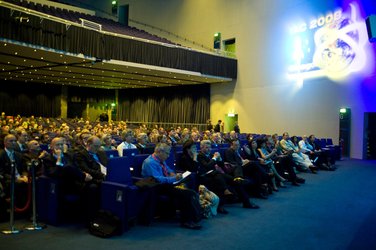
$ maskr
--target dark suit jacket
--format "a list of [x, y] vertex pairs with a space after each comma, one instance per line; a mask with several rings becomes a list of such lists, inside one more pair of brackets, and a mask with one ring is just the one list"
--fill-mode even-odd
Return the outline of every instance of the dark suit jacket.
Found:
[[[76, 156], [76, 162], [80, 170], [89, 174], [93, 177], [93, 181], [97, 182], [101, 182], [104, 178], [104, 176], [101, 172], [100, 166], [96, 161], [92, 155], [85, 149], [78, 152]], [[97, 154], [99, 161], [103, 166], [107, 166], [108, 161], [105, 152], [101, 150], [100, 149], [97, 153]]]
[[240, 166], [241, 167], [243, 163], [241, 158], [239, 156], [235, 151], [234, 149], [230, 148], [228, 148], [225, 152], [225, 161], [231, 164], [236, 166]]
[[193, 173], [198, 173], [199, 169], [199, 163], [194, 161], [193, 160], [188, 154], [183, 153], [183, 154], [178, 165], [180, 170], [189, 171]]
[[[11, 161], [5, 149], [1, 149], [3, 150], [0, 150], [0, 176], [2, 176], [4, 182], [8, 182], [9, 183], [11, 179]], [[21, 175], [27, 173], [27, 168], [25, 163], [22, 157], [22, 154], [18, 152], [14, 151], [15, 164], [19, 174]]]
[[217, 161], [212, 159], [212, 154], [209, 155], [211, 156], [208, 156], [200, 152], [197, 158], [200, 165], [202, 169], [201, 171], [204, 173], [206, 173], [211, 170], [216, 171], [215, 165], [217, 165], [222, 168], [224, 164], [223, 161]]
[[24, 144], [22, 150], [20, 144], [17, 143], [17, 145], [15, 149], [15, 151], [22, 153], [26, 153], [28, 150], [27, 151], [27, 146], [25, 145]]
[[[34, 164], [35, 177], [36, 176], [40, 176], [44, 174], [43, 166], [41, 160], [37, 157], [34, 156], [28, 152], [22, 155], [24, 161], [27, 167], [28, 166], [34, 163], [32, 162], [37, 162], [37, 165]], [[31, 172], [31, 169], [28, 170]]]
[[82, 181], [84, 181], [85, 176], [77, 167], [74, 162], [74, 158], [73, 153], [67, 152], [69, 153], [64, 153], [63, 158], [63, 166], [57, 166], [56, 163], [56, 158], [51, 154], [44, 158], [42, 161], [44, 173], [47, 176], [54, 178], [65, 178], [66, 172], [72, 173], [73, 174], [72, 179]]

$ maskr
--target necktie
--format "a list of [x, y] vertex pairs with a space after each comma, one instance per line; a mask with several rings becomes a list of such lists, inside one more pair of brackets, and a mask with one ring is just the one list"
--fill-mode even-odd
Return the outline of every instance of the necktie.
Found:
[[10, 152], [8, 156], [12, 162], [13, 160], [14, 162], [14, 152]]
[[12, 163], [12, 167], [14, 167], [15, 175], [16, 179], [20, 177], [20, 175], [16, 166], [15, 161], [14, 155], [14, 151], [10, 152], [8, 156], [9, 156], [10, 160]]
[[163, 174], [166, 178], [168, 176], [168, 172], [166, 166], [165, 167], [164, 163], [161, 162], [160, 164], [162, 168]]
[[131, 149], [131, 144], [129, 142], [128, 147], [128, 149]]

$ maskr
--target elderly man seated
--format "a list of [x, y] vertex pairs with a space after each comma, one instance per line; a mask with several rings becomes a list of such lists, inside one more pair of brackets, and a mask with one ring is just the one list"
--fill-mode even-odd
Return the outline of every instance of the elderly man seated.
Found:
[[142, 167], [142, 177], [154, 177], [161, 185], [156, 186], [158, 194], [168, 195], [177, 201], [180, 212], [181, 226], [190, 229], [200, 229], [201, 225], [198, 223], [201, 218], [200, 212], [201, 214], [198, 194], [193, 190], [186, 188], [181, 185], [174, 184], [181, 179], [182, 175], [173, 171], [165, 162], [169, 156], [171, 148], [170, 146], [164, 143], [159, 143], [155, 148], [154, 153], [144, 160]]

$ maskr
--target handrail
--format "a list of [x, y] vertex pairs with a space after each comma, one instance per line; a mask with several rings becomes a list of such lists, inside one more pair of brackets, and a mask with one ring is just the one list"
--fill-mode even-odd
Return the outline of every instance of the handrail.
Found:
[[129, 21], [133, 23], [137, 24], [154, 29], [158, 30], [161, 32], [165, 33], [169, 35], [171, 35], [177, 38], [185, 41], [192, 44], [197, 45], [203, 48], [208, 50], [209, 51], [214, 53], [215, 51], [215, 50], [204, 45], [196, 42], [187, 38], [183, 37], [179, 35], [166, 30], [155, 26], [138, 21], [133, 19], [129, 18]]
[[78, 27], [84, 28], [92, 30], [108, 35], [129, 39], [140, 41], [142, 42], [155, 44], [167, 47], [178, 48], [191, 51], [196, 51], [202, 53], [209, 54], [215, 56], [230, 58], [226, 56], [222, 55], [201, 50], [195, 49], [190, 48], [178, 45], [170, 44], [142, 38], [121, 34], [111, 32], [107, 31], [99, 31], [95, 29], [88, 27], [82, 26], [81, 24], [64, 19], [51, 15], [41, 12], [30, 9], [24, 7], [0, 0], [0, 5], [7, 8], [25, 13], [31, 15], [36, 16], [42, 19], [46, 19], [58, 22], [67, 25], [67, 28], [72, 25]]
[[193, 46], [197, 46], [207, 50], [208, 51], [215, 54], [220, 55], [227, 57], [235, 58], [236, 57], [235, 53], [229, 51], [225, 51], [211, 48], [204, 45], [196, 42], [187, 38], [161, 28], [148, 24], [132, 19], [129, 18], [129, 21], [135, 24], [141, 25], [147, 27], [148, 27], [154, 30], [154, 29], [166, 34], [169, 35], [173, 36], [185, 42], [192, 44]]

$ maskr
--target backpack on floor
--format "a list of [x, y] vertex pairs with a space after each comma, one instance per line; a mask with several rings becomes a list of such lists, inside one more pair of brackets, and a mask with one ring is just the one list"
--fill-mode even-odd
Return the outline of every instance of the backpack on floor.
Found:
[[121, 233], [121, 222], [119, 218], [111, 213], [110, 211], [104, 210], [100, 210], [90, 222], [89, 225], [89, 230], [90, 234], [103, 238], [108, 238], [115, 235], [120, 235]]

